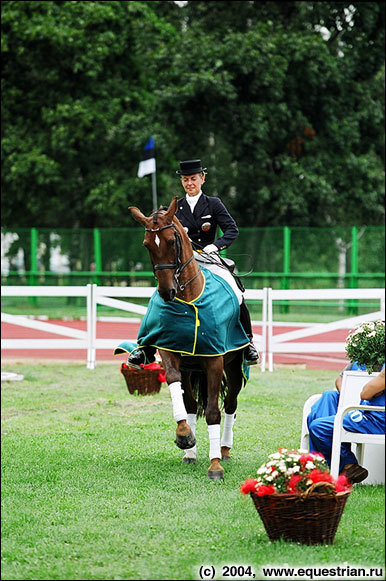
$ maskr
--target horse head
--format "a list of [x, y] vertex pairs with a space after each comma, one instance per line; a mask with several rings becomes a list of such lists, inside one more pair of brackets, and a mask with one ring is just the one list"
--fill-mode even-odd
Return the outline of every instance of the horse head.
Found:
[[[148, 250], [158, 284], [158, 291], [162, 299], [166, 301], [172, 301], [179, 292], [183, 292], [186, 285], [181, 284], [180, 277], [183, 270], [193, 259], [193, 252], [188, 237], [175, 215], [178, 197], [174, 197], [167, 209], [160, 209], [155, 211], [147, 218], [137, 207], [129, 207], [132, 217], [145, 227], [145, 236], [143, 244]], [[199, 274], [198, 269], [194, 279]], [[187, 258], [190, 249], [190, 254]]]

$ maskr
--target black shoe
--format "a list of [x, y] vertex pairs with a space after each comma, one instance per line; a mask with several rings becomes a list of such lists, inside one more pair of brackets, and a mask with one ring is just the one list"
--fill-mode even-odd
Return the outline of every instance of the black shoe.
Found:
[[254, 346], [252, 342], [245, 348], [244, 353], [244, 363], [247, 365], [254, 365], [258, 363], [259, 361], [259, 355]]
[[368, 473], [367, 469], [363, 467], [358, 464], [348, 464], [343, 467], [341, 474], [343, 474], [347, 477], [348, 481], [352, 484], [359, 483], [366, 479], [368, 477]]
[[155, 358], [153, 353], [146, 352], [144, 351], [146, 350], [142, 349], [133, 353], [128, 357], [127, 364], [131, 367], [139, 368], [141, 364], [150, 363], [154, 362]]

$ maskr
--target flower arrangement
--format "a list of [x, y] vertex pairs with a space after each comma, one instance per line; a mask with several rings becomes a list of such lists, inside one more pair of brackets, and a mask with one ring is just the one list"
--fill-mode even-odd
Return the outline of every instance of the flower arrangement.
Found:
[[385, 322], [381, 320], [371, 322], [365, 322], [360, 325], [350, 332], [346, 339], [346, 345], [345, 349], [348, 357], [351, 362], [355, 361], [360, 365], [365, 365], [369, 375], [375, 370], [379, 370], [385, 360]]
[[350, 491], [351, 487], [345, 475], [341, 475], [335, 480], [330, 473], [328, 465], [322, 454], [298, 450], [289, 450], [282, 447], [277, 451], [269, 456], [269, 461], [261, 466], [257, 471], [258, 479], [246, 479], [240, 489], [243, 494], [253, 493], [260, 497], [273, 494], [298, 494], [306, 492], [313, 485], [320, 482], [318, 486], [319, 492], [323, 487], [321, 483], [326, 483], [326, 487], [330, 493], [333, 484], [336, 493]]

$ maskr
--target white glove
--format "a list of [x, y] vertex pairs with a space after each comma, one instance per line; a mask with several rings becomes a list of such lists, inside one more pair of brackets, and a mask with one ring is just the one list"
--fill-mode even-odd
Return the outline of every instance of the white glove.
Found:
[[213, 244], [210, 244], [205, 247], [204, 247], [203, 251], [207, 253], [209, 253], [218, 252], [219, 250], [217, 246]]

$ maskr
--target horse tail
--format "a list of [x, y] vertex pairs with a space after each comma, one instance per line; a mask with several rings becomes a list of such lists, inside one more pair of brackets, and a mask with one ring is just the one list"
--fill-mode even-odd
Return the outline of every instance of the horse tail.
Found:
[[[208, 387], [206, 375], [202, 370], [196, 370], [191, 372], [190, 380], [193, 394], [196, 400], [197, 404], [197, 417], [203, 417], [206, 409], [208, 398]], [[220, 409], [223, 409], [224, 400], [226, 395], [227, 389], [227, 383], [225, 374], [223, 374], [220, 390], [219, 405]]]

